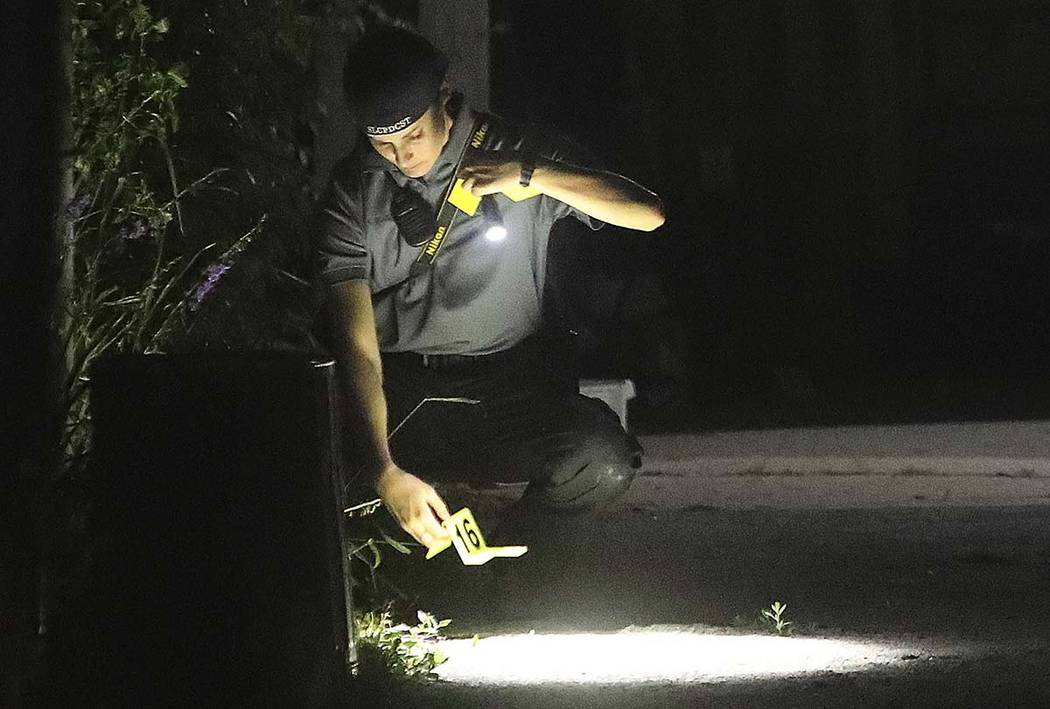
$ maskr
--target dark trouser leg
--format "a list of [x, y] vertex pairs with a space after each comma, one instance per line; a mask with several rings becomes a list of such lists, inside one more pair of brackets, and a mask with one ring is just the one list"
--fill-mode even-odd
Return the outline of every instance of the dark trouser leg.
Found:
[[[495, 467], [517, 480], [528, 480], [529, 484], [523, 497], [512, 510], [507, 520], [508, 529], [518, 525], [528, 529], [528, 520], [536, 520], [533, 544], [541, 543], [547, 535], [543, 533], [552, 518], [587, 518], [603, 510], [622, 495], [630, 485], [639, 464], [639, 447], [623, 431], [616, 416], [603, 403], [577, 395], [549, 399], [539, 398], [528, 413], [520, 412], [506, 423], [508, 433], [483, 450], [477, 459]], [[523, 421], [528, 429], [516, 435], [511, 427], [521, 426]]]
[[561, 576], [576, 566], [575, 558], [588, 547], [597, 527], [595, 516], [617, 499], [627, 490], [640, 463], [640, 449], [634, 439], [622, 430], [618, 417], [602, 402], [582, 396], [554, 380], [530, 370], [516, 369], [510, 377], [504, 372], [462, 383], [464, 393], [484, 401], [476, 436], [465, 445], [461, 469], [471, 479], [529, 482], [524, 496], [505, 513], [498, 528], [489, 534], [493, 544], [527, 544], [531, 549], [526, 558], [514, 563], [515, 568], [530, 569], [535, 577]]
[[477, 405], [434, 400], [418, 408], [391, 443], [397, 461], [409, 471], [430, 480], [459, 480], [479, 483], [506, 482], [529, 482], [524, 504], [567, 513], [601, 509], [626, 491], [640, 462], [640, 449], [635, 440], [623, 431], [615, 414], [602, 402], [584, 397], [539, 369], [546, 364], [526, 357], [497, 366], [466, 370], [431, 371], [415, 365], [392, 362], [384, 367], [391, 430], [425, 398], [458, 398], [479, 401]]
[[477, 405], [433, 401], [421, 406], [395, 436], [392, 445], [395, 458], [405, 469], [427, 479], [479, 482], [529, 482], [528, 490], [518, 507], [522, 516], [560, 511], [569, 515], [601, 510], [627, 490], [640, 463], [640, 449], [634, 439], [623, 431], [615, 414], [601, 402], [580, 395], [565, 381], [549, 374], [550, 362], [525, 353], [520, 358], [505, 360], [498, 366], [432, 371], [403, 360], [385, 362], [385, 377], [391, 430], [425, 398], [464, 398], [481, 402]]
[[523, 497], [505, 512], [497, 528], [490, 533], [493, 545], [526, 544], [530, 551], [518, 560], [495, 560], [498, 617], [503, 619], [544, 617], [580, 621], [594, 612], [590, 584], [594, 565], [599, 562], [594, 543], [603, 526], [599, 515], [627, 490], [640, 463], [638, 445], [624, 433], [615, 414], [604, 403], [571, 393], [551, 398], [539, 396], [527, 410], [486, 411], [488, 423], [503, 433], [476, 458], [517, 479], [530, 481]]
[[428, 480], [455, 480], [475, 483], [528, 482], [524, 496], [502, 515], [498, 528], [492, 529], [486, 520], [481, 520], [489, 545], [527, 544], [531, 551], [520, 559], [492, 561], [493, 570], [508, 574], [501, 583], [515, 592], [505, 595], [509, 606], [532, 601], [561, 603], [583, 590], [585, 563], [593, 558], [591, 541], [598, 528], [596, 516], [628, 488], [640, 463], [640, 449], [635, 440], [624, 432], [616, 415], [601, 402], [580, 396], [569, 383], [543, 374], [548, 363], [525, 357], [522, 361], [468, 370], [431, 371], [418, 365], [392, 362], [384, 368], [391, 429], [425, 397], [463, 397], [481, 402], [477, 405], [434, 402], [422, 405], [394, 439], [394, 457], [403, 468]]

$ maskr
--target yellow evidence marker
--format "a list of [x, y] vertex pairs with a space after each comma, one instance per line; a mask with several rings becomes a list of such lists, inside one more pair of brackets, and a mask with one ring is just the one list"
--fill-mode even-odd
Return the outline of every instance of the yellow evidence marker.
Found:
[[[464, 188], [464, 179], [458, 179], [455, 184], [448, 200], [451, 204], [472, 217], [477, 211], [481, 198], [474, 195]], [[501, 193], [516, 202], [522, 201], [536, 196], [540, 194], [538, 190], [532, 187], [526, 187], [514, 184]]]
[[462, 508], [442, 523], [449, 533], [450, 539], [442, 542], [428, 549], [426, 559], [432, 558], [454, 544], [464, 565], [481, 565], [497, 557], [519, 557], [528, 551], [527, 546], [488, 547], [472, 514], [468, 508]]

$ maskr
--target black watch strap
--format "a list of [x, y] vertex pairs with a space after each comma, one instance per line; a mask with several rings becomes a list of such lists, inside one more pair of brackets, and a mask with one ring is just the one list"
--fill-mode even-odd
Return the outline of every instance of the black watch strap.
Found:
[[535, 164], [535, 158], [532, 156], [525, 156], [520, 160], [521, 170], [519, 180], [520, 186], [529, 187], [536, 165]]

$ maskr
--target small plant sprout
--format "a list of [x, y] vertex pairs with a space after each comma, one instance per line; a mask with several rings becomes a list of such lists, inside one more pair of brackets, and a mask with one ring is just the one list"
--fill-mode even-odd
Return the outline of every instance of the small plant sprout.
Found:
[[791, 636], [793, 623], [785, 619], [784, 616], [787, 606], [779, 601], [775, 601], [771, 603], [770, 607], [762, 610], [762, 616], [771, 631], [780, 636]]

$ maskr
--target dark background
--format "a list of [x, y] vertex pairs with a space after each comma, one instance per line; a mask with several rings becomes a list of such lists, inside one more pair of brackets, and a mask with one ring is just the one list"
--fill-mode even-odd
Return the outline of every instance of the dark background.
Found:
[[560, 254], [572, 275], [561, 287], [584, 333], [585, 366], [591, 374], [632, 376], [642, 387], [633, 418], [642, 427], [672, 428], [1032, 417], [1050, 413], [1050, 395], [1044, 363], [1050, 338], [1044, 314], [1050, 293], [1050, 141], [1046, 136], [1050, 98], [1050, 14], [1045, 3], [1011, 0], [988, 4], [902, 0], [842, 2], [536, 1], [493, 0], [493, 109], [503, 114], [556, 124], [607, 158], [609, 164], [657, 191], [667, 202], [669, 222], [656, 236], [605, 232], [585, 248], [575, 242]]
[[[554, 302], [577, 337], [584, 376], [630, 376], [640, 386], [631, 421], [647, 430], [927, 420], [1025, 418], [1050, 415], [1050, 380], [1042, 367], [1050, 339], [1043, 308], [1050, 294], [1050, 143], [1046, 129], [1050, 97], [1050, 11], [1043, 2], [1015, 0], [986, 4], [908, 0], [725, 2], [594, 0], [492, 0], [492, 108], [509, 117], [553, 123], [602, 156], [607, 164], [657, 191], [667, 202], [669, 223], [654, 235], [608, 229], [594, 236], [571, 230], [554, 242]], [[13, 255], [28, 243], [5, 231], [7, 319], [40, 318], [47, 312], [49, 272]], [[35, 119], [6, 133], [6, 176], [24, 184], [18, 170], [37, 170], [36, 180], [50, 181], [47, 139], [26, 145], [25, 125], [41, 133], [54, 128]], [[37, 62], [33, 71], [12, 61], [7, 64], [14, 89], [4, 97], [11, 111], [56, 110], [46, 93], [30, 90], [49, 65]], [[13, 386], [30, 387], [43, 345], [4, 334]], [[21, 229], [40, 230], [21, 215], [40, 214], [39, 206], [6, 189], [5, 211]], [[412, 20], [417, 10], [414, 0], [381, 2], [390, 13]], [[174, 37], [192, 24], [169, 3], [157, 1], [157, 11], [173, 14]], [[199, 91], [222, 72], [199, 71], [190, 86]], [[195, 126], [188, 106], [183, 136]], [[51, 246], [40, 240], [42, 264]]]
[[[52, 460], [57, 431], [55, 409], [46, 405], [55, 389], [53, 349], [47, 331], [55, 299], [57, 246], [52, 237], [51, 216], [57, 207], [59, 183], [60, 110], [64, 97], [61, 87], [62, 68], [58, 27], [60, 14], [57, 3], [7, 0], [0, 5], [0, 158], [0, 426], [0, 639], [15, 628], [32, 627], [36, 596], [40, 492], [45, 486], [45, 466]], [[12, 665], [0, 643], [0, 668]]]

